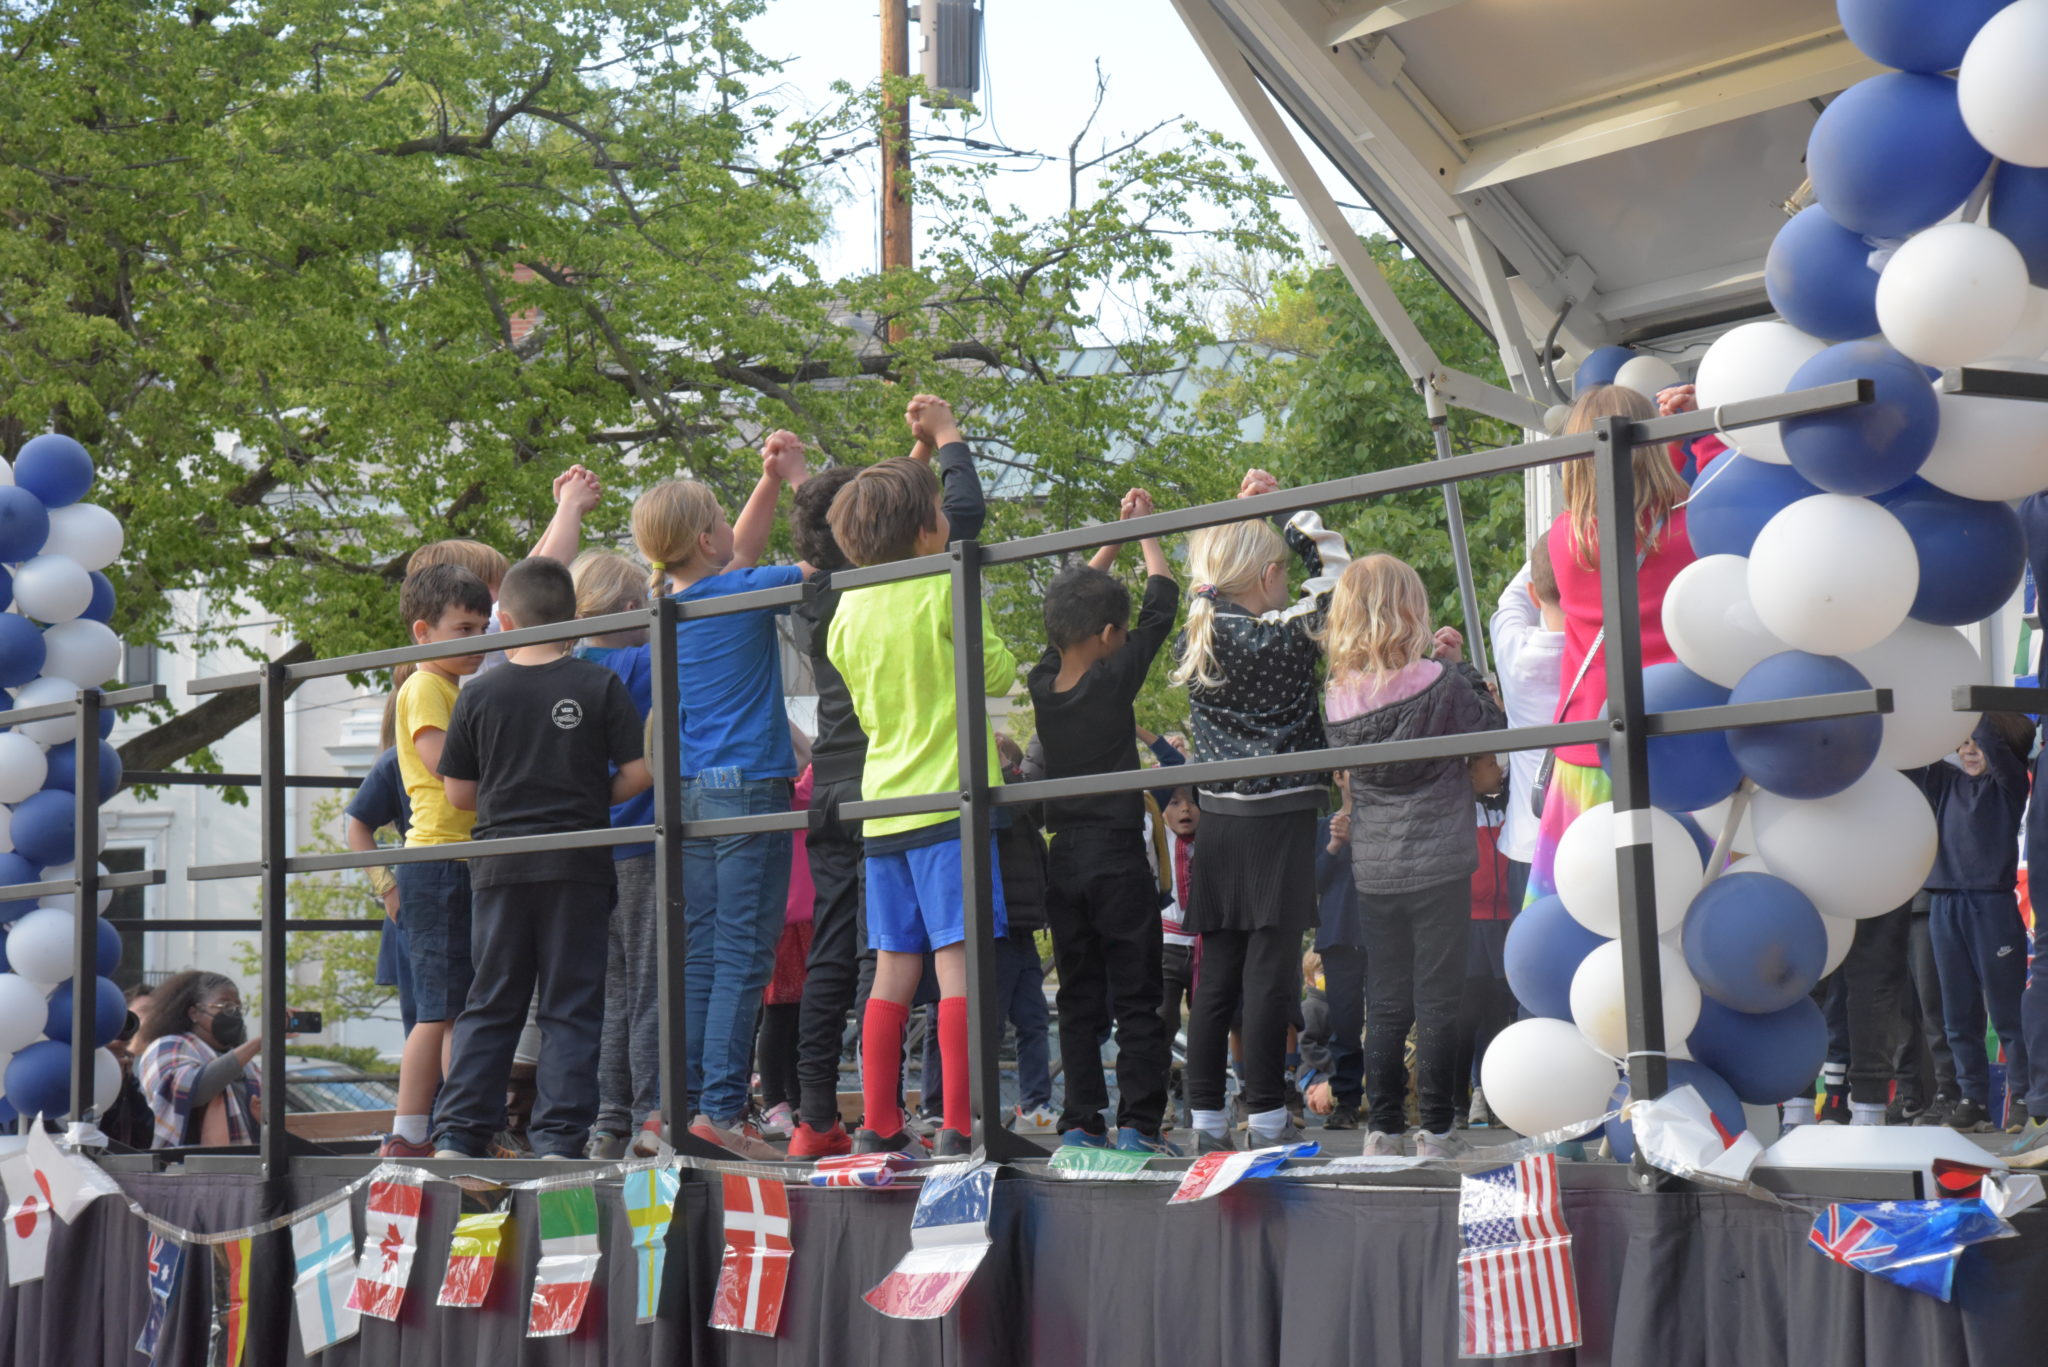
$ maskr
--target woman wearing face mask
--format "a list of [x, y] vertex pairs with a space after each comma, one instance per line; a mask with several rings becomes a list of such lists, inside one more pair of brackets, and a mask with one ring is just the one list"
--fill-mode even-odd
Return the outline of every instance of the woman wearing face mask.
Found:
[[261, 1130], [260, 1075], [254, 1063], [261, 1041], [249, 1035], [236, 983], [220, 974], [191, 969], [173, 976], [154, 991], [148, 1016], [132, 1045], [139, 1057], [137, 1072], [154, 1117], [154, 1147], [255, 1143]]

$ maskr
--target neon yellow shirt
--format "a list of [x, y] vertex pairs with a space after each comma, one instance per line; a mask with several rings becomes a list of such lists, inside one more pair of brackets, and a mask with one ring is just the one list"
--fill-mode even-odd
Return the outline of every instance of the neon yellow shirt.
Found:
[[448, 802], [440, 775], [427, 767], [415, 747], [414, 738], [423, 730], [447, 731], [458, 692], [457, 684], [443, 676], [421, 669], [409, 676], [398, 692], [395, 718], [396, 746], [401, 773], [411, 807], [411, 823], [405, 842], [409, 847], [466, 841], [471, 839], [476, 814], [456, 809]]
[[[951, 579], [937, 575], [845, 592], [828, 635], [828, 656], [841, 673], [868, 741], [861, 796], [868, 800], [959, 790]], [[1014, 686], [1017, 662], [1002, 642], [983, 603], [982, 686], [990, 696], [1003, 696]], [[955, 810], [871, 819], [863, 823], [866, 836], [887, 836], [954, 820]], [[1002, 782], [992, 727], [988, 733], [988, 766], [991, 786]]]

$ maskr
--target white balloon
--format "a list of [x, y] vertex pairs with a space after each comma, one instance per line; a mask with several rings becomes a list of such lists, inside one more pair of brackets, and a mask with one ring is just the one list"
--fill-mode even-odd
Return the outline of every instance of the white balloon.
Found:
[[78, 618], [49, 626], [44, 633], [46, 652], [45, 675], [67, 681], [81, 688], [96, 687], [115, 678], [121, 670], [122, 641], [106, 624], [83, 618]]
[[1674, 367], [1660, 357], [1643, 355], [1624, 363], [1617, 373], [1613, 383], [1636, 392], [1654, 402], [1659, 391], [1679, 384], [1682, 378]]
[[1918, 475], [1937, 487], [1963, 497], [1987, 501], [2008, 501], [2048, 488], [2048, 405], [1991, 398], [1942, 394], [1938, 396], [1940, 428], [1933, 450]]
[[6, 950], [9, 966], [14, 973], [30, 981], [51, 987], [71, 977], [74, 960], [75, 917], [68, 911], [38, 908], [19, 918], [7, 932]]
[[[1726, 404], [1784, 393], [1797, 369], [1829, 344], [1778, 320], [1747, 323], [1728, 331], [1703, 355], [1695, 379], [1697, 406], [1707, 412]], [[1781, 442], [1778, 423], [1742, 427], [1732, 435], [1743, 454], [1769, 463], [1788, 464], [1790, 460]]]
[[[1628, 1052], [1627, 1015], [1623, 989], [1623, 946], [1617, 940], [1593, 949], [1575, 972], [1569, 994], [1574, 1023], [1593, 1047], [1612, 1058], [1621, 1059]], [[1659, 951], [1666, 1047], [1684, 1042], [1697, 1023], [1701, 1008], [1701, 993], [1681, 954], [1659, 943]]]
[[2029, 287], [2020, 321], [1988, 358], [1993, 361], [2033, 361], [2048, 353], [2048, 290]]
[[0, 803], [11, 804], [21, 802], [41, 790], [47, 779], [47, 758], [43, 747], [27, 736], [13, 731], [0, 732]]
[[63, 622], [76, 618], [90, 606], [93, 587], [86, 569], [67, 556], [43, 554], [22, 563], [14, 574], [15, 601], [24, 615], [43, 623]]
[[[1732, 859], [1727, 872], [1736, 872], [1738, 866], [1756, 860], [1752, 806], [1746, 804], [1736, 830], [1732, 851], [1745, 858]], [[1717, 844], [1733, 801], [1730, 797], [1692, 815], [1709, 839]]]
[[1730, 689], [1757, 663], [1788, 648], [1764, 627], [1749, 596], [1747, 557], [1724, 554], [1705, 557], [1682, 569], [1667, 589], [1661, 612], [1666, 637], [1679, 661], [1696, 674]]
[[1970, 365], [1994, 353], [2019, 324], [2027, 302], [2028, 270], [2025, 258], [2011, 240], [1990, 227], [1961, 221], [1925, 229], [1899, 247], [1881, 275], [1875, 299], [1884, 337], [1901, 353], [1922, 364], [1940, 367]]
[[1958, 96], [1963, 120], [1976, 141], [2000, 160], [2030, 167], [2048, 167], [2048, 0], [2018, 0], [1992, 17], [1972, 40], [1958, 72]]
[[[57, 909], [69, 913], [75, 910], [75, 894], [54, 894], [40, 899], [38, 906]], [[75, 861], [43, 869], [42, 876], [45, 881], [58, 881], [75, 877]], [[110, 907], [113, 895], [111, 890], [103, 888], [97, 892], [96, 901], [98, 912], [104, 914]], [[97, 865], [101, 877], [107, 876], [110, 872], [103, 862]]]
[[[77, 686], [65, 680], [44, 675], [23, 686], [15, 695], [14, 705], [16, 709], [75, 701], [78, 691]], [[73, 740], [77, 733], [77, 719], [75, 713], [44, 720], [24, 723], [14, 728], [19, 734], [43, 746], [57, 745]]]
[[1546, 409], [1543, 418], [1543, 429], [1553, 437], [1562, 433], [1571, 413], [1571, 404], [1556, 404]]
[[10, 1055], [43, 1037], [47, 1016], [48, 988], [12, 972], [0, 973], [0, 1051]]
[[118, 518], [105, 508], [90, 503], [77, 503], [49, 511], [49, 535], [41, 554], [68, 556], [86, 570], [103, 570], [119, 558], [125, 539], [124, 530]]
[[1832, 973], [1843, 963], [1853, 944], [1857, 922], [1850, 919], [1822, 915], [1821, 919], [1827, 938], [1827, 950], [1822, 973], [1823, 978]]
[[102, 1114], [113, 1105], [119, 1094], [122, 1081], [120, 1064], [109, 1049], [101, 1048], [94, 1051], [94, 1072], [93, 1095], [95, 1108]]
[[1531, 1018], [1508, 1025], [1493, 1039], [1481, 1063], [1481, 1082], [1490, 1110], [1509, 1128], [1525, 1136], [1575, 1127], [1604, 1113], [1617, 1079], [1615, 1064], [1595, 1051], [1571, 1023], [1547, 1018]]
[[1780, 509], [1757, 536], [1748, 561], [1748, 591], [1762, 625], [1790, 647], [1822, 655], [1843, 655], [1878, 644], [1905, 620], [1919, 587], [1918, 555], [1908, 534], [1893, 513], [1865, 498], [1820, 493]]
[[[1560, 841], [1555, 858], [1556, 891], [1571, 916], [1596, 934], [1611, 938], [1620, 932], [1616, 820], [1612, 802], [1589, 808], [1570, 824]], [[1650, 808], [1657, 927], [1660, 934], [1681, 925], [1686, 909], [1702, 883], [1703, 865], [1696, 845], [1674, 815]]]
[[1909, 769], [1939, 762], [1969, 738], [1979, 715], [1953, 709], [1953, 689], [1986, 681], [1979, 654], [1959, 629], [1908, 619], [1883, 642], [1845, 657], [1875, 687], [1893, 692], [1893, 711], [1883, 718], [1883, 738], [1875, 764], [1882, 768]]
[[1936, 857], [1937, 829], [1931, 809], [1919, 787], [1895, 770], [1875, 767], [1842, 794], [1806, 802], [1759, 791], [1754, 800], [1759, 850], [1775, 875], [1795, 885], [1827, 917], [1858, 919], [1879, 915], [1906, 904], [1923, 885]]

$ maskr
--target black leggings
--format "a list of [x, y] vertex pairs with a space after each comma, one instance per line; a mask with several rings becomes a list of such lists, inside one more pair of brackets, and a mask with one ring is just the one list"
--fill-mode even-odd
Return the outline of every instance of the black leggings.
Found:
[[1286, 1036], [1293, 1008], [1300, 994], [1302, 932], [1295, 929], [1269, 928], [1247, 931], [1210, 931], [1203, 934], [1200, 967], [1190, 1012], [1185, 1083], [1190, 1110], [1223, 1110], [1229, 1033], [1242, 1003], [1243, 1100], [1248, 1115], [1276, 1110], [1284, 1106]]
[[783, 1104], [795, 1105], [799, 1098], [797, 1075], [800, 1003], [764, 1005], [757, 1043], [756, 1061], [761, 1080], [762, 1104], [764, 1110]]
[[1460, 879], [1401, 894], [1359, 896], [1367, 947], [1366, 1087], [1371, 1129], [1398, 1135], [1404, 1128], [1407, 1075], [1403, 1054], [1411, 1026], [1417, 1033], [1417, 1085], [1420, 1126], [1439, 1134], [1452, 1128], [1458, 1049], [1458, 1018], [1464, 984], [1470, 911], [1470, 880]]

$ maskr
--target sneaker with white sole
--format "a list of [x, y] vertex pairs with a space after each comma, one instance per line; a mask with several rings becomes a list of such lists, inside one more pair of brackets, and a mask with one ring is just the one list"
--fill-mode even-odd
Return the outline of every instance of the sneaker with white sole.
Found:
[[619, 1161], [625, 1157], [627, 1137], [608, 1131], [592, 1131], [587, 1148], [587, 1156], [594, 1161]]
[[1418, 1129], [1414, 1134], [1415, 1157], [1439, 1160], [1452, 1160], [1466, 1157], [1470, 1147], [1451, 1130], [1440, 1134]]
[[627, 1147], [626, 1156], [632, 1158], [649, 1158], [660, 1157], [662, 1150], [669, 1145], [668, 1131], [659, 1112], [649, 1117], [635, 1133]]
[[1017, 1108], [1014, 1122], [1011, 1127], [1015, 1132], [1042, 1135], [1051, 1134], [1057, 1130], [1060, 1115], [1044, 1105], [1025, 1110], [1021, 1107]]
[[1303, 1130], [1290, 1120], [1275, 1134], [1265, 1134], [1248, 1126], [1238, 1137], [1238, 1148], [1247, 1151], [1297, 1143], [1303, 1141]]
[[783, 1156], [781, 1152], [763, 1140], [745, 1124], [737, 1122], [730, 1126], [720, 1126], [704, 1115], [700, 1114], [693, 1119], [688, 1131], [697, 1138], [726, 1150], [735, 1158], [763, 1162], [779, 1161]]
[[760, 1126], [763, 1137], [787, 1140], [793, 1135], [797, 1121], [792, 1107], [786, 1103], [779, 1103], [769, 1109], [761, 1119]]
[[1405, 1157], [1402, 1136], [1376, 1129], [1368, 1132], [1362, 1150], [1362, 1155], [1366, 1157]]

